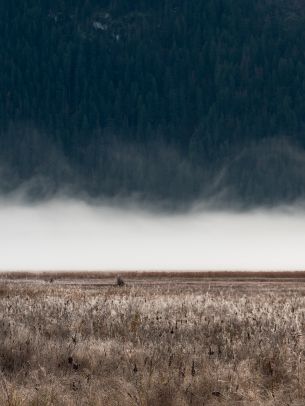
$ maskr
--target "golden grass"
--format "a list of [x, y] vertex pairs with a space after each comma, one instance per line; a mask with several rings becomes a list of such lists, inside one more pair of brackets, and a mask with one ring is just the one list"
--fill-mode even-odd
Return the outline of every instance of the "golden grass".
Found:
[[39, 279], [27, 282], [12, 280], [2, 280], [0, 287], [0, 405], [17, 406], [22, 405], [107, 405], [175, 406], [194, 405], [294, 405], [305, 405], [305, 285], [291, 282], [242, 283], [201, 281], [194, 283], [174, 279], [169, 282], [133, 283], [132, 277], [124, 287], [108, 286], [67, 285], [60, 282], [49, 283]]

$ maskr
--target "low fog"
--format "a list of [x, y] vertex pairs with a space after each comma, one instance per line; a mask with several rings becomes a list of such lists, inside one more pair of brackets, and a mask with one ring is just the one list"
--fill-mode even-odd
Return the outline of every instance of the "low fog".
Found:
[[0, 263], [0, 271], [103, 270], [278, 270], [305, 270], [305, 212], [296, 208], [245, 212], [241, 213], [220, 211], [216, 212], [204, 208], [193, 210], [187, 213], [174, 215], [160, 214], [128, 205], [123, 208], [111, 205], [90, 205], [84, 202], [58, 199], [37, 205], [1, 200], [0, 205], [0, 244], [1, 248]]

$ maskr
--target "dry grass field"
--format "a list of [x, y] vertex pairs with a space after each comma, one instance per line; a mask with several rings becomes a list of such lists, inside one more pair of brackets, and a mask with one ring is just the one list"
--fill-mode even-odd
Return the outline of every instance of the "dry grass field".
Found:
[[116, 286], [110, 274], [107, 278], [66, 277], [45, 275], [30, 278], [20, 274], [12, 278], [8, 275], [1, 275], [0, 284], [0, 405], [14, 406], [41, 405], [135, 406], [234, 405], [305, 405], [305, 282], [304, 278], [265, 279], [234, 277], [229, 278], [160, 276], [152, 275], [147, 278], [126, 277], [124, 286]]

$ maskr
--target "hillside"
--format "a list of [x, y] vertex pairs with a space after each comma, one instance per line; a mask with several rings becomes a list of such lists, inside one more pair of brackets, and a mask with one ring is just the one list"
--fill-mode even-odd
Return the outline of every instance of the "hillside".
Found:
[[201, 197], [217, 197], [221, 202], [238, 201], [246, 205], [291, 202], [305, 195], [304, 157], [305, 103], [305, 5], [303, 0], [210, 0], [191, 2], [187, 0], [142, 0], [137, 2], [118, 0], [54, 0], [12, 0], [6, 4], [0, 3], [0, 127], [1, 189], [6, 193], [25, 182], [32, 198], [51, 194], [67, 184], [73, 193], [81, 192], [94, 196], [135, 195], [151, 199], [163, 199], [175, 202], [189, 201]]

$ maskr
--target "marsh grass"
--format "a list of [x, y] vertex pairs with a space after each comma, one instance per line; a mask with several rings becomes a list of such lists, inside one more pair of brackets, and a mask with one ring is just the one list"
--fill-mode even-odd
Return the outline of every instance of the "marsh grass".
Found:
[[300, 285], [264, 284], [234, 285], [200, 284], [182, 285], [177, 283], [138, 285], [128, 284], [120, 287], [112, 285], [99, 288], [66, 285], [41, 281], [26, 284], [7, 281], [2, 282], [0, 289], [0, 404], [10, 406], [29, 405], [91, 405], [183, 406], [188, 405], [305, 405], [305, 297]]

